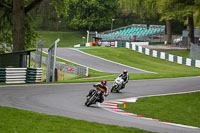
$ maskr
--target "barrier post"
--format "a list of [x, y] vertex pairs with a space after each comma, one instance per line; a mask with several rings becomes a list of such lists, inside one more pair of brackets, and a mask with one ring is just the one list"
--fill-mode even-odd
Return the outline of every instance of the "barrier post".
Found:
[[57, 82], [59, 82], [59, 69], [57, 67]]

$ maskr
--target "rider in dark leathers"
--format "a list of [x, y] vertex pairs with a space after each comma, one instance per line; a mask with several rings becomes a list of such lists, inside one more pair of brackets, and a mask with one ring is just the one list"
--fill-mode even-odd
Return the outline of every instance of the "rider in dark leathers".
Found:
[[[104, 101], [104, 97], [105, 95], [107, 97], [109, 94], [109, 89], [106, 84], [107, 84], [107, 81], [106, 80], [102, 80], [101, 83], [94, 84], [93, 87], [95, 87], [97, 89], [101, 90], [102, 92], [100, 96], [100, 97], [97, 102], [103, 103], [102, 102]], [[89, 91], [89, 95], [88, 93], [87, 97], [91, 95], [93, 92], [94, 91], [96, 90], [92, 89]], [[104, 94], [104, 96], [102, 95]]]
[[123, 74], [122, 72], [119, 76], [120, 78], [121, 76], [124, 81], [122, 85], [122, 89], [126, 87], [125, 86], [128, 82], [129, 79], [128, 72], [127, 70], [123, 70]]

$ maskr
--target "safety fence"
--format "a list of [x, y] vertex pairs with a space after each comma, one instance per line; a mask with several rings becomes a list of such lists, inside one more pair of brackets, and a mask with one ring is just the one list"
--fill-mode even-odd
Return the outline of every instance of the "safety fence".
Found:
[[[77, 66], [69, 64], [68, 64], [61, 62], [56, 61], [55, 66], [55, 68], [57, 68], [61, 71], [62, 71], [72, 74], [84, 76], [88, 76], [88, 68], [86, 67], [81, 66]], [[48, 61], [48, 58], [47, 58], [43, 56], [41, 62], [43, 63], [41, 64], [47, 65]], [[34, 60], [35, 60], [35, 54], [33, 53], [31, 53], [31, 59]]]
[[200, 60], [200, 43], [199, 45], [197, 44], [191, 44], [190, 51], [190, 57], [191, 59]]
[[[184, 65], [196, 67], [200, 68], [200, 60], [195, 60], [190, 58], [186, 58], [179, 56], [174, 55], [163, 52], [161, 52], [154, 50], [146, 48], [145, 48], [142, 46], [149, 45], [150, 45], [150, 42], [122, 42], [114, 41], [116, 42], [111, 42], [107, 45], [106, 46], [117, 47], [123, 47], [128, 48], [141, 53], [158, 58], [168, 60], [168, 61], [180, 64], [184, 64]], [[78, 44], [73, 47], [89, 46], [85, 44], [86, 45], [82, 44], [83, 45]], [[102, 44], [104, 43], [103, 41]], [[105, 43], [107, 44], [107, 42]]]
[[43, 73], [43, 69], [41, 68], [0, 68], [0, 83], [32, 83], [41, 82]]

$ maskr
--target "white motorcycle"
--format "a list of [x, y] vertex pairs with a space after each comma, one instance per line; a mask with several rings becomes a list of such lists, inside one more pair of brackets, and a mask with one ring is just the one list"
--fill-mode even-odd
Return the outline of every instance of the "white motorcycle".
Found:
[[118, 91], [122, 89], [122, 85], [124, 81], [121, 77], [117, 77], [114, 82], [111, 89], [111, 93], [116, 92], [120, 92]]

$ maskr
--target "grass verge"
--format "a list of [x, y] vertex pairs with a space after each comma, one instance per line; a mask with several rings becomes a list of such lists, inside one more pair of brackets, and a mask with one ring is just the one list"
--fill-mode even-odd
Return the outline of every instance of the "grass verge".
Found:
[[45, 48], [49, 48], [59, 37], [60, 41], [58, 44], [58, 47], [73, 47], [73, 45], [79, 44], [87, 41], [82, 39], [83, 36], [86, 36], [86, 32], [75, 32], [77, 31], [69, 32], [61, 32], [45, 31], [38, 31], [39, 37], [38, 36], [37, 41], [42, 40], [46, 41], [45, 42], [43, 47]]
[[[91, 54], [102, 57], [106, 59], [121, 63], [130, 66], [134, 67], [153, 72], [156, 72], [154, 73], [139, 73], [129, 74], [130, 78], [130, 80], [151, 79], [168, 78], [185, 77], [194, 76], [199, 76], [200, 74], [200, 69], [198, 68], [188, 66], [170, 62], [168, 61], [156, 58], [142, 54], [129, 49], [123, 48], [92, 47], [93, 48], [78, 48], [81, 50], [90, 54]], [[80, 76], [82, 77], [75, 77], [65, 79], [59, 82], [65, 83], [69, 83], [88, 82], [98, 82], [102, 80], [103, 79], [105, 79], [109, 81], [113, 81], [116, 76], [117, 78], [118, 74], [109, 73], [96, 71], [96, 70], [89, 69], [89, 77], [87, 78]], [[57, 58], [57, 61], [63, 62], [67, 64], [78, 65], [67, 61], [62, 59]], [[47, 57], [47, 55], [43, 53], [43, 56]], [[108, 76], [106, 77], [101, 77], [103, 76]], [[96, 78], [91, 78], [94, 77]]]
[[189, 58], [190, 51], [188, 50], [173, 50], [171, 51], [167, 51], [167, 53], [174, 55], [183, 57], [188, 58]]
[[128, 112], [129, 112], [146, 117], [151, 118], [158, 119], [158, 120], [181, 124], [193, 126], [200, 127], [200, 112], [199, 114], [200, 106], [200, 92], [195, 92], [197, 93], [181, 94], [175, 95], [159, 96], [143, 98], [138, 99], [136, 103], [126, 103], [126, 108], [123, 108], [123, 104], [118, 105], [118, 107]]
[[[137, 68], [138, 68], [152, 72], [156, 72], [154, 73], [141, 73], [129, 74], [131, 80], [132, 79], [138, 80], [136, 79], [147, 79], [166, 78], [186, 77], [191, 76], [199, 76], [200, 74], [200, 69], [198, 68], [188, 66], [175, 63], [160, 59], [142, 54], [138, 52], [129, 49], [121, 48], [110, 48], [104, 47], [106, 48], [94, 49], [81, 49], [81, 51], [83, 51], [87, 53], [102, 57], [103, 58], [117, 62], [123, 64]], [[108, 80], [110, 79], [109, 77]]]
[[43, 114], [29, 111], [22, 110], [6, 107], [1, 107], [0, 105], [0, 129], [1, 133], [10, 133], [14, 132], [21, 133], [50, 133], [103, 133], [101, 132], [110, 133], [128, 133], [132, 132], [137, 133], [150, 133], [150, 132], [134, 128], [116, 126], [112, 125], [107, 125], [93, 122], [89, 122], [81, 120], [77, 120], [69, 118], [57, 116]]
[[[151, 79], [168, 78], [185, 77], [194, 76], [199, 76], [200, 74], [200, 69], [198, 68], [188, 66], [175, 63], [160, 59], [145, 55], [134, 51], [129, 49], [121, 48], [93, 47], [95, 48], [78, 48], [82, 51], [110, 60], [124, 64], [130, 66], [138, 68], [152, 72], [156, 72], [154, 73], [139, 73], [129, 74], [130, 78], [130, 80]], [[96, 70], [89, 69], [89, 77], [87, 78], [81, 77], [68, 79], [60, 81], [61, 82], [69, 83], [71, 82], [75, 83], [80, 82], [98, 82], [102, 80], [103, 79], [105, 79], [109, 81], [113, 81], [116, 76], [117, 78], [118, 74], [109, 73], [96, 71]], [[57, 61], [63, 62], [69, 64], [77, 65], [62, 59], [57, 58]], [[47, 55], [43, 53], [43, 56], [47, 57]], [[102, 76], [108, 76], [106, 77], [101, 77]], [[79, 78], [83, 78], [84, 79], [79, 79]], [[111, 76], [108, 75], [113, 75]]]

